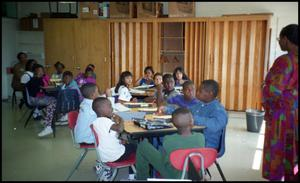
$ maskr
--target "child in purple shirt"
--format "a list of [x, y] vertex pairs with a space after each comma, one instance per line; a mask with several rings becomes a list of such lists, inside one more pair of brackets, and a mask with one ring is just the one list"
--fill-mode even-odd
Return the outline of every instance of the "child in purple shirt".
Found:
[[92, 83], [96, 84], [96, 80], [93, 76], [93, 72], [92, 68], [88, 67], [87, 67], [84, 74], [80, 73], [76, 78], [77, 79], [75, 79], [79, 87], [80, 87], [84, 84], [88, 83]]

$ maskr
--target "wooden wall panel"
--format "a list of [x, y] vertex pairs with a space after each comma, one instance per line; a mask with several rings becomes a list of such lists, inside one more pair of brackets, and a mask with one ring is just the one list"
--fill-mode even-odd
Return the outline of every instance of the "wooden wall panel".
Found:
[[261, 85], [263, 80], [265, 60], [265, 48], [267, 32], [267, 20], [244, 20], [235, 21], [225, 20], [223, 21], [209, 21], [207, 26], [209, 31], [207, 31], [207, 38], [209, 43], [207, 49], [209, 53], [206, 54], [204, 76], [205, 79], [213, 79], [219, 82], [220, 88], [219, 96], [218, 97], [227, 110], [236, 110], [240, 111], [251, 108], [261, 109]]
[[139, 78], [143, 76], [143, 69], [147, 66], [152, 66], [153, 60], [153, 27], [152, 23], [146, 22], [115, 22], [111, 24], [111, 41], [112, 63], [112, 72], [113, 70], [112, 79], [112, 86], [115, 86], [119, 79], [119, 75], [124, 71], [129, 70], [133, 75], [133, 83]]
[[204, 77], [204, 66], [205, 55], [206, 33], [206, 23], [204, 22], [186, 22], [185, 25], [185, 48], [184, 69], [189, 78], [193, 81], [194, 81], [196, 87], [198, 87], [203, 79]]

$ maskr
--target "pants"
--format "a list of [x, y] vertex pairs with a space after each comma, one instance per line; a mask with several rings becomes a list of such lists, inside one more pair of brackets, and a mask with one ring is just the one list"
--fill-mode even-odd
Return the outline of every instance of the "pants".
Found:
[[30, 101], [33, 105], [42, 106], [46, 106], [46, 110], [45, 125], [47, 126], [51, 126], [53, 117], [54, 116], [54, 112], [56, 108], [56, 99], [53, 97], [48, 96], [44, 96], [42, 97], [30, 97]]
[[[117, 160], [114, 162], [118, 162], [126, 160], [132, 153], [136, 152], [137, 147], [136, 144], [128, 143], [130, 144], [125, 144], [125, 151], [123, 155]], [[129, 170], [129, 174], [132, 174], [133, 172], [132, 168], [130, 166]]]
[[146, 140], [145, 140], [138, 144], [136, 155], [136, 162], [137, 176], [137, 180], [146, 180], [149, 176], [150, 178], [149, 169], [150, 171], [149, 165], [152, 165], [154, 169], [158, 171], [162, 177], [168, 177], [168, 173], [164, 165], [164, 161], [162, 153], [160, 152], [152, 145]]

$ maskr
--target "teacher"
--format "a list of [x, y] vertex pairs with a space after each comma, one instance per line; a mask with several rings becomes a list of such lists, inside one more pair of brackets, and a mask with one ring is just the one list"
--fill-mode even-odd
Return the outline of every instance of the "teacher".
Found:
[[288, 53], [277, 58], [266, 76], [263, 88], [263, 106], [265, 110], [265, 119], [266, 123], [263, 156], [263, 168], [262, 173], [263, 177], [269, 180], [295, 180], [298, 175], [294, 175], [294, 169], [298, 162], [298, 33], [298, 24], [290, 24], [282, 29], [278, 41], [282, 51], [287, 51]]

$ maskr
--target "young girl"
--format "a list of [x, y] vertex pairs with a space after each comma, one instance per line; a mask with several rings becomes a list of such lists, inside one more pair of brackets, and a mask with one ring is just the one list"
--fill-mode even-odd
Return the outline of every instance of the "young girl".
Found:
[[152, 78], [154, 73], [154, 71], [152, 67], [151, 66], [147, 66], [144, 70], [144, 77], [140, 78], [136, 83], [136, 86], [145, 85], [154, 85], [154, 82]]
[[39, 138], [53, 133], [53, 131], [51, 127], [53, 117], [55, 109], [56, 109], [56, 100], [55, 98], [50, 96], [46, 96], [43, 91], [42, 88], [44, 85], [43, 79], [44, 71], [43, 66], [38, 64], [36, 64], [32, 67], [34, 67], [34, 75], [32, 79], [26, 84], [26, 89], [28, 90], [30, 102], [36, 105], [42, 106], [46, 106], [46, 115], [44, 123], [46, 127], [45, 127], [43, 131], [38, 134]]
[[96, 80], [93, 76], [93, 69], [91, 67], [87, 67], [84, 74], [80, 73], [76, 78], [77, 79], [75, 79], [79, 87], [80, 87], [84, 84], [88, 83], [92, 83], [96, 84]]
[[[160, 85], [161, 85], [162, 88], [162, 81], [163, 75], [161, 73], [157, 72], [156, 74], [155, 72], [154, 79], [154, 86], [150, 88], [152, 89], [149, 89], [156, 93], [157, 91], [157, 86]], [[151, 103], [156, 101], [156, 97], [154, 96], [150, 96], [143, 99], [145, 100], [143, 101]]]
[[54, 66], [55, 66], [56, 72], [55, 72], [51, 75], [51, 79], [58, 79], [62, 80], [63, 78], [63, 71], [65, 67], [64, 64], [63, 64], [60, 62], [56, 62]]
[[175, 86], [182, 86], [182, 85], [185, 81], [190, 80], [184, 72], [183, 68], [182, 67], [179, 67], [175, 68], [175, 69], [173, 73], [173, 75], [175, 82]]
[[137, 102], [137, 100], [136, 98], [132, 98], [131, 93], [130, 95], [129, 87], [132, 83], [132, 74], [128, 71], [123, 71], [120, 76], [119, 81], [117, 84], [115, 88], [115, 93], [118, 93], [118, 102], [122, 103], [124, 102], [128, 102], [132, 101], [133, 102]]

